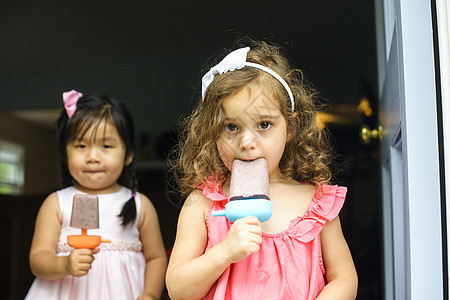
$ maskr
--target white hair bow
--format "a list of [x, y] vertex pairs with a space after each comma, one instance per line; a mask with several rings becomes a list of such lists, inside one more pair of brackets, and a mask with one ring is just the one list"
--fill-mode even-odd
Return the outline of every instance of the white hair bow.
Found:
[[241, 48], [231, 52], [220, 62], [209, 70], [202, 78], [202, 101], [205, 98], [206, 90], [213, 80], [215, 75], [219, 74], [223, 74], [229, 71], [232, 71], [243, 68], [244, 66], [248, 66], [256, 68], [264, 71], [268, 73], [277, 79], [283, 86], [286, 90], [288, 94], [291, 101], [291, 107], [292, 113], [294, 110], [294, 98], [291, 90], [286, 82], [277, 73], [270, 69], [262, 65], [246, 61], [247, 54], [250, 50], [249, 46], [244, 48]]

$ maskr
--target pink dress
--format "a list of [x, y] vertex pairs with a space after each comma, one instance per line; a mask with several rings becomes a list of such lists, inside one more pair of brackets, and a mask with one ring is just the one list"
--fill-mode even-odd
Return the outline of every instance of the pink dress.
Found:
[[[344, 203], [347, 187], [323, 185], [323, 193], [317, 189], [309, 206], [304, 214], [291, 221], [289, 228], [281, 233], [273, 234], [262, 233], [263, 241], [259, 252], [253, 254], [238, 263], [231, 264], [219, 278], [204, 299], [315, 299], [325, 286], [325, 270], [321, 253], [320, 233], [326, 222], [334, 219], [338, 214]], [[212, 217], [211, 212], [217, 210], [223, 210], [228, 200], [221, 187], [210, 188], [202, 185], [203, 195], [213, 201], [207, 216], [208, 243], [205, 252], [220, 242], [224, 240], [232, 224], [224, 217]], [[208, 182], [207, 186], [214, 186], [214, 182]]]
[[[99, 215], [100, 229], [88, 229], [88, 235], [99, 235], [104, 239], [111, 239], [111, 243], [100, 243], [100, 252], [95, 255], [95, 259], [89, 272], [86, 276], [76, 277], [69, 275], [57, 280], [47, 280], [36, 277], [25, 299], [30, 300], [52, 299], [69, 300], [126, 299], [135, 299], [143, 293], [146, 263], [142, 251], [142, 247], [137, 226], [141, 210], [141, 201], [139, 193], [136, 193], [136, 207], [137, 213], [136, 220], [124, 229], [121, 224], [121, 220], [118, 216], [124, 204], [131, 196], [131, 190], [123, 186], [118, 192], [98, 195], [99, 199]], [[73, 195], [83, 193], [73, 187], [68, 187], [57, 192], [60, 207], [62, 215], [62, 222], [58, 245], [56, 250], [57, 256], [68, 256], [72, 249], [67, 243], [67, 235], [77, 235], [81, 234], [81, 229], [70, 227]]]

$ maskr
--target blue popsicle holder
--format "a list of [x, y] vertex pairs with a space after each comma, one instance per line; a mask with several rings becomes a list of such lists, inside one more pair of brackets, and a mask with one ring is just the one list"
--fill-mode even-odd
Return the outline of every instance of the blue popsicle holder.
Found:
[[229, 221], [233, 223], [238, 219], [248, 216], [256, 216], [260, 222], [264, 222], [268, 220], [272, 215], [272, 208], [273, 206], [271, 201], [267, 199], [255, 198], [247, 198], [249, 199], [235, 200], [230, 200], [225, 206], [225, 210], [215, 211], [212, 212], [212, 216], [226, 216]]

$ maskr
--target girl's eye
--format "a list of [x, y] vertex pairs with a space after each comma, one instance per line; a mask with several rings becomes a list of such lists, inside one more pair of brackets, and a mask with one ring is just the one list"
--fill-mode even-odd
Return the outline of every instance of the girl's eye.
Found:
[[233, 132], [231, 131], [236, 131], [238, 128], [235, 124], [231, 123], [227, 123], [229, 124], [225, 124], [225, 130], [228, 131]]
[[269, 129], [271, 127], [272, 123], [268, 121], [263, 121], [258, 124], [258, 129], [265, 130]]
[[110, 145], [105, 145], [107, 144], [103, 145], [104, 150], [105, 149], [109, 149], [113, 147]]
[[81, 149], [84, 149], [86, 146], [83, 144], [77, 144], [76, 143], [75, 148]]

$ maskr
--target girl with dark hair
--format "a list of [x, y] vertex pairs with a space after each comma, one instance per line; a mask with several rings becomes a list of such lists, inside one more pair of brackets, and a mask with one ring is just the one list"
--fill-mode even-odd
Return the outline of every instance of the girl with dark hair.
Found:
[[[78, 92], [73, 90], [63, 94], [65, 107], [58, 120], [58, 145], [62, 160], [63, 189], [49, 195], [42, 205], [38, 214], [30, 254], [30, 265], [32, 271], [37, 277], [25, 299], [159, 299], [163, 287], [167, 260], [155, 208], [146, 196], [137, 192], [137, 180], [132, 167], [135, 152], [133, 120], [127, 107], [116, 99], [101, 95], [84, 96]], [[100, 229], [89, 229], [89, 235], [100, 235], [111, 240], [111, 243], [103, 244], [93, 249], [74, 249], [67, 244], [67, 236], [79, 234], [80, 229], [69, 227], [72, 210], [72, 199], [75, 194], [92, 194], [98, 196], [99, 218]]]

